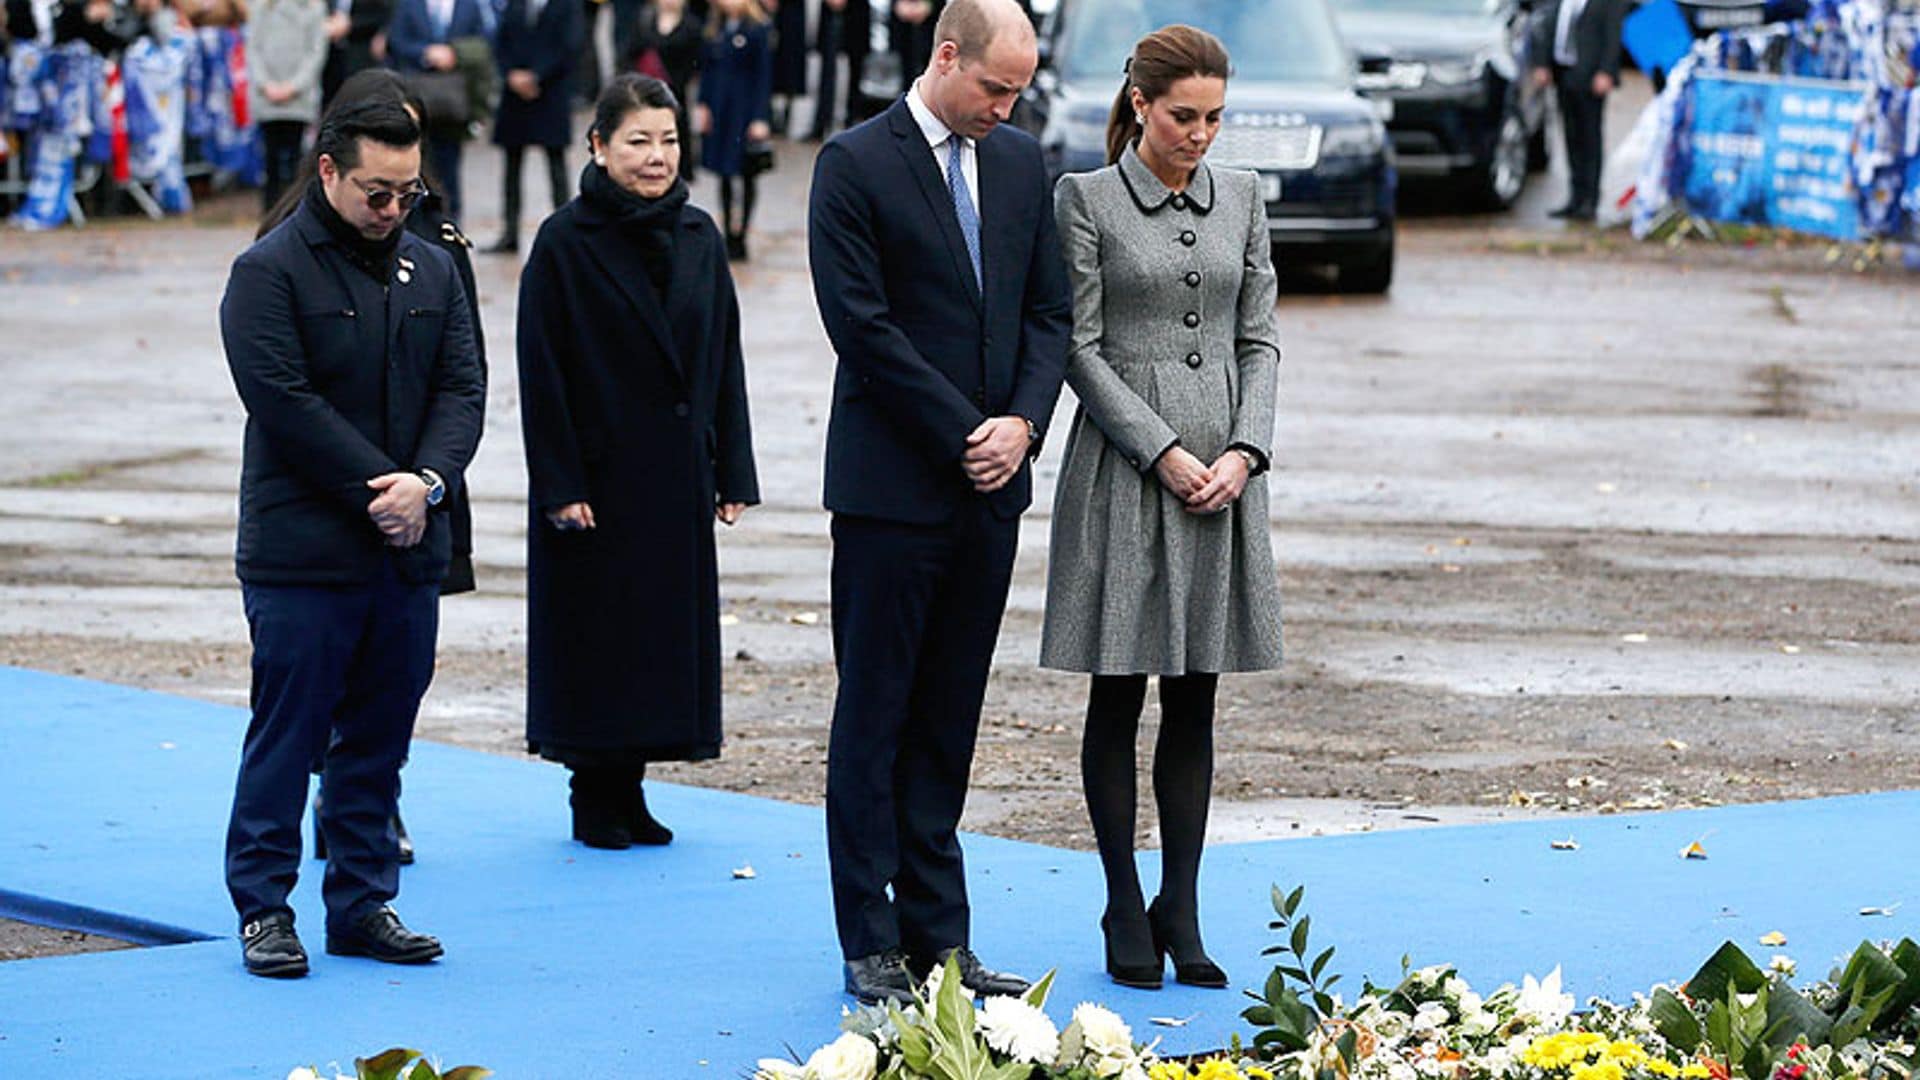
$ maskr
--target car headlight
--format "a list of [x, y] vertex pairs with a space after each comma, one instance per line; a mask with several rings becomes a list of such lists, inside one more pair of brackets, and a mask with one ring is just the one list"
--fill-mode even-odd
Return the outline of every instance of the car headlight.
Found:
[[1326, 157], [1363, 157], [1375, 155], [1384, 148], [1386, 140], [1386, 128], [1376, 119], [1364, 122], [1352, 122], [1330, 125], [1325, 129], [1321, 144], [1321, 156]]
[[1459, 86], [1477, 82], [1484, 77], [1488, 61], [1484, 56], [1469, 60], [1428, 61], [1426, 76], [1429, 83], [1439, 86]]

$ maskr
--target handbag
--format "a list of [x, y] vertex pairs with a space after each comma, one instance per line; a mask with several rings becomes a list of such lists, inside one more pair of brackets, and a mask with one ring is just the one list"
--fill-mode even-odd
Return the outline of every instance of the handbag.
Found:
[[756, 177], [772, 170], [776, 162], [773, 146], [768, 140], [748, 140], [743, 146], [743, 174], [749, 177]]
[[425, 127], [435, 132], [464, 133], [468, 123], [470, 112], [470, 94], [466, 76], [457, 70], [409, 72], [403, 77], [408, 89], [420, 99], [426, 110]]

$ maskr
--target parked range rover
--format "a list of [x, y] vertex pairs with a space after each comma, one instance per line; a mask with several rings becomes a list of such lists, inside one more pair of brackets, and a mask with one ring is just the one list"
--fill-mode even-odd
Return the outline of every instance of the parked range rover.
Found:
[[1496, 210], [1510, 207], [1523, 191], [1529, 172], [1546, 166], [1547, 90], [1535, 87], [1528, 77], [1529, 15], [1521, 0], [1333, 0], [1340, 28], [1359, 60], [1361, 93], [1392, 104], [1388, 126], [1400, 175], [1410, 184], [1427, 179], [1457, 184], [1473, 206]]
[[1064, 0], [1042, 26], [1043, 66], [1014, 120], [1039, 136], [1053, 174], [1104, 167], [1106, 125], [1133, 43], [1146, 34], [1169, 23], [1187, 23], [1221, 38], [1233, 60], [1222, 126], [1207, 160], [1214, 165], [1255, 170], [1262, 176], [1276, 260], [1285, 263], [1329, 263], [1337, 267], [1342, 289], [1381, 293], [1391, 285], [1394, 261], [1396, 175], [1378, 106], [1356, 93], [1354, 63], [1324, 0]]

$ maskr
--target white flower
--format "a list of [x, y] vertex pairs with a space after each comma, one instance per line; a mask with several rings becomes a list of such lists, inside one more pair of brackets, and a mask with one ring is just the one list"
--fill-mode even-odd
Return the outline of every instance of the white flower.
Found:
[[937, 1011], [936, 1003], [943, 979], [945, 970], [944, 965], [933, 965], [922, 985], [922, 994], [933, 1009], [932, 1011]]
[[302, 1066], [292, 1069], [285, 1080], [321, 1080], [313, 1068]]
[[807, 1075], [805, 1067], [780, 1059], [762, 1059], [757, 1062], [756, 1070], [753, 1075], [753, 1080], [806, 1080]]
[[1573, 1010], [1573, 996], [1561, 992], [1561, 969], [1557, 966], [1544, 979], [1537, 981], [1530, 975], [1524, 976], [1517, 1006], [1518, 1014], [1535, 1016], [1542, 1024], [1551, 1026], [1565, 1019]]
[[1043, 1011], [1017, 998], [998, 996], [988, 998], [978, 1013], [977, 1023], [988, 1046], [1021, 1062], [1035, 1064], [1053, 1063], [1060, 1051], [1059, 1032]]
[[1103, 1007], [1092, 1003], [1082, 1003], [1073, 1010], [1072, 1020], [1080, 1025], [1087, 1055], [1095, 1057], [1132, 1057], [1133, 1045], [1130, 1029], [1118, 1015]]
[[1446, 1006], [1438, 1002], [1423, 1002], [1419, 1006], [1414, 1017], [1413, 1024], [1416, 1030], [1434, 1030], [1444, 1027], [1448, 1022], [1450, 1014]]
[[808, 1080], [873, 1080], [877, 1070], [878, 1056], [874, 1043], [865, 1037], [851, 1033], [844, 1033], [832, 1043], [815, 1050], [806, 1063], [804, 1073]]
[[1785, 954], [1774, 954], [1769, 962], [1768, 969], [1787, 977], [1791, 977], [1797, 972], [1797, 963]]

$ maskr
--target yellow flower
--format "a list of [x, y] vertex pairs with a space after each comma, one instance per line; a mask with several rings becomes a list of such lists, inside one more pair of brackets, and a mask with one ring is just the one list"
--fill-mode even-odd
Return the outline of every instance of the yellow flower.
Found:
[[1624, 1080], [1624, 1071], [1620, 1066], [1610, 1061], [1602, 1061], [1595, 1064], [1578, 1066], [1572, 1070], [1571, 1080]]
[[1609, 1043], [1602, 1052], [1602, 1061], [1611, 1061], [1627, 1068], [1645, 1063], [1648, 1059], [1648, 1055], [1644, 1049], [1636, 1043], [1624, 1040], [1616, 1040]]
[[1680, 1074], [1679, 1067], [1662, 1058], [1656, 1058], [1648, 1061], [1645, 1065], [1646, 1070], [1658, 1076], [1668, 1078], [1677, 1078]]
[[1245, 1071], [1246, 1080], [1274, 1080], [1273, 1074], [1266, 1069], [1256, 1066], [1251, 1066]]
[[1704, 1065], [1697, 1062], [1690, 1062], [1680, 1068], [1680, 1076], [1686, 1080], [1704, 1080], [1711, 1075], [1711, 1071]]
[[1149, 1080], [1188, 1080], [1191, 1074], [1185, 1066], [1177, 1063], [1167, 1062], [1156, 1062], [1149, 1067], [1148, 1072]]
[[1241, 1073], [1234, 1064], [1222, 1058], [1211, 1058], [1202, 1063], [1194, 1075], [1196, 1080], [1241, 1080]]

